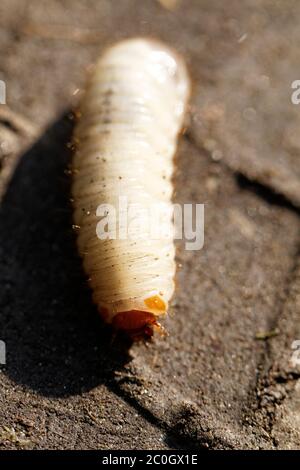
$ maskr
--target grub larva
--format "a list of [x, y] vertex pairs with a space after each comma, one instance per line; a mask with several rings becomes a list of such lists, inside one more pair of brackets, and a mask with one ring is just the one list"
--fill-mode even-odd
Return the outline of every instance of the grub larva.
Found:
[[[173, 293], [175, 268], [173, 240], [169, 238], [117, 237], [102, 240], [96, 235], [99, 221], [99, 206], [118, 207], [120, 197], [127, 197], [127, 204], [143, 203], [147, 208], [153, 203], [161, 203], [171, 207], [173, 163], [178, 134], [182, 126], [190, 85], [184, 62], [175, 53], [161, 43], [146, 39], [132, 39], [123, 41], [108, 49], [96, 64], [89, 81], [80, 106], [78, 122], [74, 134], [75, 152], [73, 162], [72, 196], [74, 200], [74, 225], [79, 228], [77, 232], [77, 243], [93, 292], [93, 297], [104, 320], [118, 329], [126, 330], [131, 336], [152, 335], [154, 328], [159, 328], [158, 318], [166, 314], [169, 301]], [[145, 214], [140, 213], [138, 220], [140, 227], [146, 226]], [[172, 227], [172, 219], [169, 215], [166, 222]], [[121, 215], [117, 213], [117, 223]]]

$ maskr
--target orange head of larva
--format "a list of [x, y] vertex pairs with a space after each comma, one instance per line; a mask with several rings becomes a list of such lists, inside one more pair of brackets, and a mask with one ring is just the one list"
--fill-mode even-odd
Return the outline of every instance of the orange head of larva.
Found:
[[148, 339], [152, 337], [155, 329], [162, 335], [165, 334], [164, 329], [157, 321], [157, 317], [153, 313], [145, 311], [135, 310], [131, 310], [124, 312], [120, 312], [114, 317], [112, 321], [112, 325], [115, 329], [124, 331], [134, 340], [144, 339]]

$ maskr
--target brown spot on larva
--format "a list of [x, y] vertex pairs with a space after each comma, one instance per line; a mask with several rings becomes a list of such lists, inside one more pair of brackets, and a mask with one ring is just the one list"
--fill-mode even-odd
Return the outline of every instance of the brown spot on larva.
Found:
[[107, 98], [111, 96], [112, 96], [113, 92], [114, 91], [110, 88], [106, 90], [103, 94], [104, 97]]

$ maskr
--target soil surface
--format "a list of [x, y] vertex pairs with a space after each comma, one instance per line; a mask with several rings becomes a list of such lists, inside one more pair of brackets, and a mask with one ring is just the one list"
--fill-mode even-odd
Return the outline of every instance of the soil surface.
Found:
[[[300, 107], [291, 103], [291, 83], [299, 78], [300, 3], [292, 0], [229, 0], [189, 0], [174, 2], [150, 0], [46, 1], [2, 0], [0, 6], [1, 79], [7, 84], [7, 106], [0, 105], [0, 338], [6, 345], [6, 364], [0, 366], [0, 449], [245, 449], [300, 448], [300, 362], [294, 341], [300, 340]], [[186, 59], [194, 84], [185, 134], [181, 137], [177, 158], [175, 202], [205, 203], [205, 242], [202, 251], [185, 251], [183, 242], [178, 244], [177, 289], [166, 325], [169, 337], [132, 345], [126, 338], [115, 337], [98, 316], [76, 250], [69, 196], [70, 177], [67, 170], [71, 157], [69, 146], [73, 125], [72, 110], [79, 100], [77, 90], [83, 88], [89, 67], [105, 47], [119, 39], [141, 35], [158, 38], [175, 47]]]

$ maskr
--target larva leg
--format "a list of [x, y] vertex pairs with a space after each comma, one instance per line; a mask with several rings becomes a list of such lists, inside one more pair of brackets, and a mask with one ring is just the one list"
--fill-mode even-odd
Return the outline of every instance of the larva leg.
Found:
[[[151, 336], [154, 329], [161, 329], [157, 319], [166, 314], [169, 301], [173, 293], [175, 268], [173, 241], [162, 237], [158, 239], [132, 240], [132, 238], [100, 240], [96, 233], [98, 218], [97, 208], [103, 204], [118, 208], [119, 198], [125, 196], [130, 204], [142, 203], [149, 208], [151, 204], [163, 203], [171, 207], [173, 160], [177, 137], [182, 125], [190, 86], [185, 67], [181, 59], [168, 48], [159, 42], [143, 39], [134, 39], [121, 42], [107, 50], [97, 63], [89, 82], [78, 113], [79, 118], [74, 137], [76, 144], [72, 192], [74, 203], [74, 225], [81, 227], [78, 231], [78, 247], [93, 290], [94, 299], [104, 320], [118, 329], [125, 330], [132, 336]], [[145, 215], [140, 214], [140, 227], [146, 227]], [[167, 221], [172, 229], [171, 215]]]

